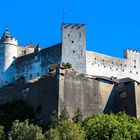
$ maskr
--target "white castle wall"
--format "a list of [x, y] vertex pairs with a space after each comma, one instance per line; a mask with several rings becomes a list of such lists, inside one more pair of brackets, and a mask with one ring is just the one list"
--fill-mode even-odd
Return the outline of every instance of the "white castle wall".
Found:
[[94, 52], [88, 51], [86, 51], [86, 73], [90, 75], [101, 76], [112, 77], [117, 77], [118, 79], [128, 77], [140, 82], [140, 55], [139, 51], [136, 51], [127, 49], [125, 52], [125, 57], [123, 58], [118, 58], [102, 54]]

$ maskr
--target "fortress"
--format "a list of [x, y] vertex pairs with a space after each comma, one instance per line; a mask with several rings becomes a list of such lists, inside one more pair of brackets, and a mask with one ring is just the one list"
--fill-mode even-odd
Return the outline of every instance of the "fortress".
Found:
[[[0, 105], [10, 101], [19, 99], [23, 99], [33, 107], [35, 111], [44, 106], [44, 110], [38, 111], [45, 115], [46, 111], [49, 117], [53, 110], [57, 110], [59, 113], [63, 105], [66, 104], [71, 115], [73, 115], [77, 107], [80, 107], [85, 117], [86, 116], [92, 113], [111, 112], [109, 111], [116, 112], [125, 109], [129, 114], [135, 116], [139, 116], [140, 112], [139, 107], [140, 89], [139, 85], [140, 81], [140, 51], [130, 49], [126, 49], [124, 53], [124, 58], [118, 58], [86, 50], [86, 26], [82, 24], [62, 24], [62, 42], [60, 43], [44, 49], [42, 49], [40, 45], [35, 46], [32, 44], [25, 46], [18, 46], [18, 40], [12, 37], [7, 28], [4, 33], [0, 39], [0, 95]], [[28, 82], [38, 77], [42, 77], [49, 72], [49, 68], [51, 64], [57, 64], [61, 66], [62, 63], [68, 63], [72, 64], [73, 71], [69, 72], [60, 68], [59, 71], [59, 76], [55, 76], [51, 78], [48, 75], [44, 82], [40, 81], [40, 79], [34, 84]], [[22, 87], [16, 85], [17, 81], [22, 78], [24, 78], [24, 86]], [[13, 87], [9, 86], [13, 83]], [[30, 96], [32, 93], [32, 97]], [[121, 97], [123, 98], [121, 101]]]

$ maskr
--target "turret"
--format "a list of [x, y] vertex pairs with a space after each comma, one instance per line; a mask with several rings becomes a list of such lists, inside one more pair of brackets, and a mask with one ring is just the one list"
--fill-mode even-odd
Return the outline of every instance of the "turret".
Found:
[[6, 29], [1, 38], [0, 39], [0, 86], [13, 82], [14, 68], [12, 64], [14, 60], [17, 56], [17, 49], [18, 41], [14, 38], [13, 38], [9, 32], [7, 26]]

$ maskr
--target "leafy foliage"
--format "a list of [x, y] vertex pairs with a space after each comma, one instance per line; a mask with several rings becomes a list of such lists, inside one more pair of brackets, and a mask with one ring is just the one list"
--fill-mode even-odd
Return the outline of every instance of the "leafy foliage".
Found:
[[53, 129], [51, 129], [47, 132], [46, 136], [48, 140], [85, 140], [85, 133], [83, 129], [80, 125], [78, 125], [73, 122], [69, 120], [65, 120], [61, 122], [60, 122], [57, 128]]
[[69, 120], [70, 118], [69, 111], [68, 113], [67, 109], [65, 105], [64, 107], [61, 111], [59, 118], [59, 121]]
[[58, 126], [59, 122], [59, 120], [58, 115], [56, 111], [54, 111], [51, 116], [51, 120], [50, 127], [52, 128], [56, 128]]
[[112, 114], [108, 115], [104, 114], [94, 115], [85, 119], [83, 123], [83, 127], [85, 128], [86, 136], [88, 140], [93, 140], [91, 139], [98, 140], [127, 140], [133, 140], [137, 139], [136, 140], [140, 139], [140, 135], [139, 137], [140, 131], [140, 125], [137, 120], [136, 118], [130, 117], [123, 113], [121, 113], [117, 115]]
[[58, 65], [56, 64], [51, 64], [49, 68], [49, 72], [56, 70], [58, 67]]
[[82, 123], [83, 116], [80, 109], [79, 107], [75, 113], [75, 117], [74, 115], [73, 120], [75, 123], [80, 123], [78, 124]]
[[72, 67], [72, 63], [71, 65], [68, 61], [67, 63], [62, 63], [62, 66], [66, 69], [71, 69]]
[[28, 120], [23, 121], [25, 122], [19, 122], [17, 119], [14, 123], [13, 121], [13, 126], [12, 126], [10, 131], [9, 134], [9, 140], [44, 140], [44, 135], [42, 133], [42, 129], [36, 125], [30, 124], [29, 125]]

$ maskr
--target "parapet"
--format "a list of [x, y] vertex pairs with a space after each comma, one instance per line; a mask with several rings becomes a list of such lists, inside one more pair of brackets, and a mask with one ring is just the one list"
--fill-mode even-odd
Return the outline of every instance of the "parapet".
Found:
[[8, 37], [10, 38], [3, 38], [5, 39], [1, 38], [0, 40], [0, 44], [7, 44], [18, 45], [18, 40], [12, 37]]
[[85, 26], [85, 24], [81, 24], [73, 23], [74, 24], [67, 23], [63, 23], [62, 26], [62, 28], [66, 29], [67, 28], [71, 29], [69, 28], [74, 29], [72, 28], [78, 29], [84, 26]]
[[124, 50], [124, 58], [127, 58], [132, 56], [136, 56], [140, 57], [140, 50], [130, 49], [128, 48]]
[[126, 47], [125, 52], [131, 52], [136, 53], [140, 53], [140, 50], [133, 49], [127, 48]]

